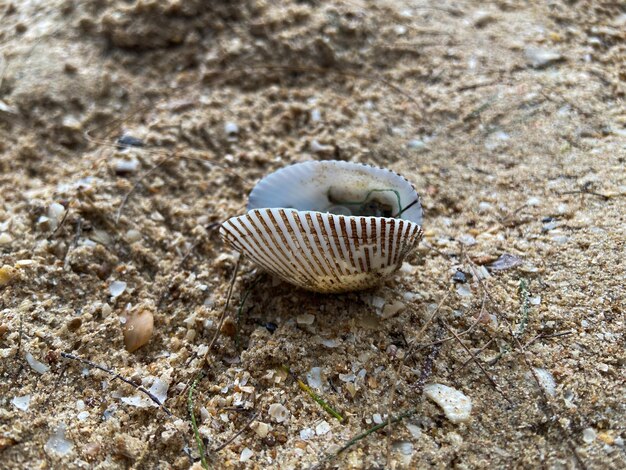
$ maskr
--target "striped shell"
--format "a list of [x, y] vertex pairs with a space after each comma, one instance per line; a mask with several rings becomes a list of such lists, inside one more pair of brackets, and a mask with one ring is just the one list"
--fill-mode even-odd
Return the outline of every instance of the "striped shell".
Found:
[[288, 282], [309, 290], [320, 292], [342, 292], [372, 287], [391, 274], [400, 266], [404, 258], [417, 244], [422, 236], [419, 197], [409, 182], [391, 171], [355, 163], [335, 161], [301, 163], [283, 168], [260, 181], [251, 192], [247, 214], [231, 218], [221, 225], [220, 232], [222, 238], [261, 267]]

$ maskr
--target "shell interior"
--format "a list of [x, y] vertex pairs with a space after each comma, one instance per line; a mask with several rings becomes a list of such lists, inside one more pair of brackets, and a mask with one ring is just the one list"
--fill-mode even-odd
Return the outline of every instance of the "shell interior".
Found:
[[407, 219], [421, 226], [422, 212], [417, 193], [407, 180], [391, 171], [362, 164], [339, 161], [314, 161], [292, 165], [279, 170], [262, 179], [250, 193], [248, 209], [267, 208], [288, 208], [333, 213], [341, 215], [370, 216]]

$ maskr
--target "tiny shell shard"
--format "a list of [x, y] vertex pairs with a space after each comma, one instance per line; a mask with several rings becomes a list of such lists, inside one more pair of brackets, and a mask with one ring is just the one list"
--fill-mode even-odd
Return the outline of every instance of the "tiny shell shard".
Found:
[[251, 192], [248, 214], [229, 219], [221, 226], [220, 233], [224, 240], [268, 271], [288, 282], [315, 292], [340, 292], [370, 288], [398, 269], [406, 255], [416, 246], [422, 235], [419, 197], [408, 181], [393, 172], [360, 164], [334, 161], [301, 163], [284, 168], [263, 179]]

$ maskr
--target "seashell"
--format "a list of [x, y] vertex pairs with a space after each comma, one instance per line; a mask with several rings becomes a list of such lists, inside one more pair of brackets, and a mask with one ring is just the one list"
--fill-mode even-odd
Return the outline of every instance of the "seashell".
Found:
[[313, 161], [288, 166], [265, 177], [254, 187], [250, 195], [247, 214], [231, 218], [221, 225], [220, 234], [225, 241], [269, 272], [286, 281], [308, 290], [319, 292], [342, 292], [369, 288], [377, 284], [400, 267], [404, 258], [417, 244], [422, 236], [422, 211], [416, 191], [408, 181], [392, 171], [363, 164], [339, 161]]

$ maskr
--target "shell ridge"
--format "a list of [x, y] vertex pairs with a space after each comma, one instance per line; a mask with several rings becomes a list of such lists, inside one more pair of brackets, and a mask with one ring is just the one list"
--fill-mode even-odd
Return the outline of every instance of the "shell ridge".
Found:
[[[340, 282], [336, 269], [331, 262], [327, 255], [329, 251], [328, 248], [328, 243], [324, 238], [320, 236], [319, 227], [317, 227], [311, 213], [305, 213], [301, 218], [303, 224], [306, 224], [306, 232], [309, 237], [309, 245], [313, 247], [317, 257], [325, 266], [324, 271], [327, 272], [327, 276], [333, 278], [338, 282]], [[321, 250], [317, 248], [321, 245]]]
[[260, 216], [259, 211], [250, 211], [248, 214], [250, 223], [255, 226], [257, 232], [262, 233], [265, 244], [268, 250], [267, 254], [272, 260], [273, 264], [281, 268], [280, 271], [284, 272], [283, 276], [289, 277], [290, 275], [296, 278], [300, 278], [297, 271], [290, 264], [278, 262], [284, 258], [279, 255], [276, 250], [278, 249], [274, 240], [270, 237], [266, 226], [259, 220]]
[[316, 264], [307, 247], [300, 228], [297, 223], [294, 214], [297, 215], [298, 211], [284, 211], [283, 216], [285, 221], [291, 229], [292, 239], [295, 237], [294, 243], [296, 243], [300, 253], [304, 253], [304, 258], [312, 271], [313, 271], [318, 275], [323, 275], [323, 273]]
[[341, 274], [345, 275], [347, 272], [345, 269], [345, 261], [341, 256], [335, 242], [336, 237], [332, 236], [332, 232], [328, 217], [324, 217], [321, 213], [317, 213], [317, 218], [326, 240], [330, 245], [333, 251], [334, 255], [333, 261], [337, 267]]
[[299, 240], [301, 241], [304, 251], [316, 267], [319, 268], [319, 273], [323, 276], [329, 276], [330, 274], [322, 263], [320, 254], [315, 243], [312, 243], [311, 238], [311, 231], [306, 219], [306, 212], [296, 212], [295, 214], [291, 214], [291, 218], [296, 226], [296, 233]]
[[342, 216], [338, 217], [340, 229], [339, 233], [347, 235], [341, 237], [340, 240], [345, 243], [351, 270], [350, 269], [351, 274], [358, 271], [358, 267], [356, 263], [354, 258], [354, 254], [352, 246], [352, 234], [351, 229], [347, 223], [346, 225], [346, 218]]
[[311, 283], [315, 280], [307, 271], [302, 269], [300, 265], [300, 261], [293, 254], [292, 249], [288, 243], [284, 233], [277, 229], [277, 218], [275, 212], [279, 212], [279, 210], [271, 209], [263, 211], [257, 210], [261, 217], [270, 229], [267, 235], [271, 234], [275, 247], [281, 251], [283, 255], [277, 257], [289, 263], [292, 267], [292, 272], [296, 273], [295, 277], [306, 279], [307, 283]]
[[[257, 249], [258, 244], [255, 239], [254, 248], [251, 244], [251, 237], [246, 237], [244, 232], [250, 232], [250, 229], [245, 226], [243, 221], [247, 216], [241, 216], [230, 220], [232, 228], [240, 235], [239, 239], [243, 245], [247, 247], [246, 251], [249, 256], [254, 259], [260, 264], [270, 267], [276, 271], [280, 272], [281, 271], [271, 258], [260, 251], [260, 247]], [[252, 234], [252, 239], [254, 239], [254, 235]]]
[[[293, 238], [293, 235], [288, 228], [288, 221], [285, 220], [286, 216], [284, 209], [270, 209], [268, 213], [278, 225], [279, 229], [278, 233], [282, 238], [286, 248], [289, 247], [290, 252], [293, 257], [298, 269], [298, 271], [307, 276], [310, 271], [310, 266], [306, 266], [309, 264], [302, 255], [300, 248], [296, 244]], [[311, 276], [311, 281], [315, 282], [315, 278]]]

